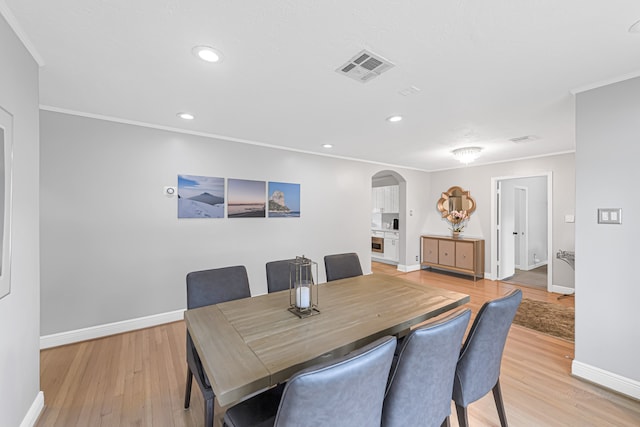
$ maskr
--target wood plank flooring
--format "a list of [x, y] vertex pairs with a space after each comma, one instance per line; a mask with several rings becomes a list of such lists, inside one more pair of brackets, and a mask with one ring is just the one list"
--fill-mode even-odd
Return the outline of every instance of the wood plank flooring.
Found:
[[[202, 426], [204, 408], [201, 394], [194, 381], [190, 410], [182, 409], [186, 373], [185, 350], [185, 327], [182, 321], [151, 328], [41, 351], [41, 386], [45, 396], [45, 408], [37, 423], [38, 427], [69, 426]], [[625, 426], [640, 425], [640, 402], [577, 379], [569, 375], [574, 344], [514, 325], [509, 334], [502, 365], [501, 383], [508, 419], [511, 426]], [[392, 266], [374, 263], [373, 271], [402, 276], [417, 283], [424, 283], [470, 294], [471, 300], [468, 305], [474, 316], [484, 301], [499, 297], [517, 285], [485, 280], [474, 281], [469, 278], [426, 270], [402, 274]], [[471, 405], [469, 411], [471, 426], [500, 426], [492, 397], [488, 395]], [[531, 288], [521, 287], [526, 297], [570, 306], [574, 305], [572, 298], [557, 300], [557, 295]], [[224, 408], [216, 406], [216, 426], [220, 425]], [[452, 426], [458, 426], [454, 409], [451, 419]]]

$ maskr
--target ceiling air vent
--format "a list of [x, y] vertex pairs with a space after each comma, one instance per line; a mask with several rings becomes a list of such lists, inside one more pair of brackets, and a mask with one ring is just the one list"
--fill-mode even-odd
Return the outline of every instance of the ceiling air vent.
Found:
[[366, 50], [362, 50], [347, 62], [334, 71], [361, 82], [366, 83], [394, 66], [394, 64], [380, 56]]
[[517, 137], [509, 139], [509, 141], [516, 143], [523, 143], [532, 141], [540, 139], [540, 137], [535, 135], [529, 135], [525, 136]]

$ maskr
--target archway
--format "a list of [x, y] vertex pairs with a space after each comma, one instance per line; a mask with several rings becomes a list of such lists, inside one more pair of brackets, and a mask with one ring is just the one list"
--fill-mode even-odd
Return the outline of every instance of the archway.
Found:
[[392, 170], [382, 170], [372, 176], [371, 225], [372, 252], [371, 259], [375, 262], [381, 262], [394, 265], [406, 265], [406, 181], [403, 176]]

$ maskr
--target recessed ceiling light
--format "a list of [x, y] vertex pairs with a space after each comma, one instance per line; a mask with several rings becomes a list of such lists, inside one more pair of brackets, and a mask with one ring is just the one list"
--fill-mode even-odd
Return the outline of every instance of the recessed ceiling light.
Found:
[[211, 62], [213, 63], [222, 61], [222, 56], [219, 51], [209, 46], [197, 46], [192, 49], [193, 54], [199, 58], [207, 62]]
[[334, 146], [331, 144], [323, 144], [322, 147], [328, 149], [332, 148]]
[[181, 113], [177, 113], [177, 116], [182, 119], [187, 120], [192, 120], [196, 117], [195, 116], [189, 113], [185, 112], [179, 112]]
[[640, 33], [640, 20], [636, 22], [629, 28], [628, 32], [629, 31], [631, 33]]
[[387, 118], [386, 120], [390, 122], [398, 122], [404, 119], [403, 118], [403, 117], [399, 115], [395, 115]]

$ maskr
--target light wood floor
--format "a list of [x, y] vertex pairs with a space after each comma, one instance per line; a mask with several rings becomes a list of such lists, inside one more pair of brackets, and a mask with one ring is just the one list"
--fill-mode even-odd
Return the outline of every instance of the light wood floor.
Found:
[[[45, 396], [45, 408], [36, 426], [203, 426], [203, 403], [201, 394], [194, 381], [190, 410], [182, 409], [186, 371], [185, 354], [185, 327], [182, 321], [147, 329], [41, 351], [41, 386]], [[640, 402], [625, 397], [572, 377], [570, 367], [574, 352], [574, 344], [514, 325], [511, 329], [503, 357], [501, 382], [508, 419], [512, 427], [529, 426], [640, 426]], [[482, 279], [474, 283], [472, 279], [427, 271], [400, 273], [391, 266], [374, 263], [373, 271], [403, 276], [410, 280], [467, 293], [472, 298], [468, 305], [475, 315], [483, 302], [500, 296], [516, 286]], [[470, 426], [500, 426], [493, 401], [490, 395], [469, 406]], [[535, 289], [522, 287], [525, 297], [571, 306], [573, 298], [557, 299], [557, 295]], [[216, 405], [216, 425], [220, 425], [222, 410]], [[458, 426], [454, 410], [452, 414], [452, 426]]]

